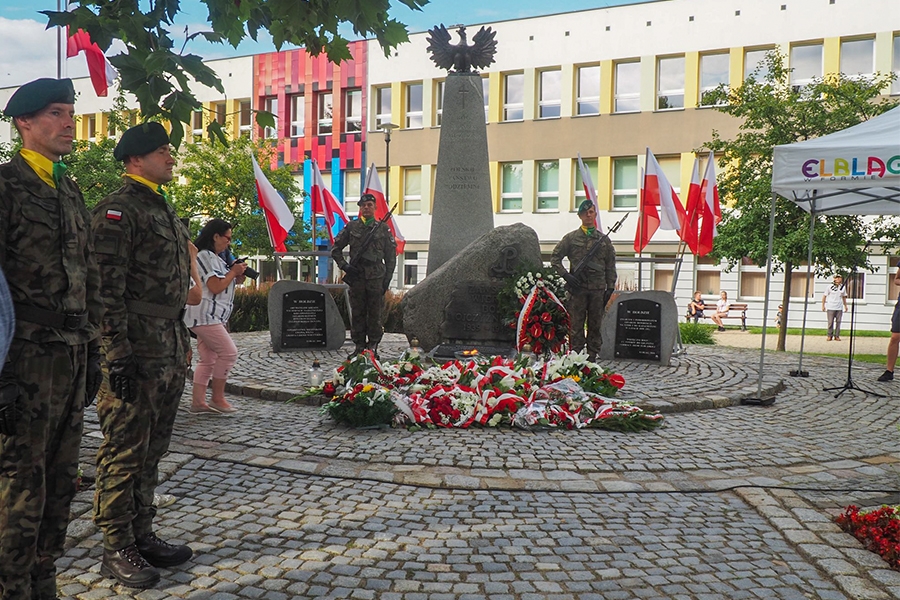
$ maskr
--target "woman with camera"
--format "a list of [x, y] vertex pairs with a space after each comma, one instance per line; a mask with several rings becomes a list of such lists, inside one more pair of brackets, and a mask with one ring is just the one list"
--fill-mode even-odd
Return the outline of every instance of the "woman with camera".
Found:
[[[227, 400], [224, 393], [227, 376], [237, 360], [237, 349], [226, 328], [233, 306], [235, 284], [244, 283], [247, 266], [243, 261], [236, 261], [229, 265], [219, 256], [230, 246], [232, 238], [232, 225], [221, 219], [211, 219], [202, 229], [195, 242], [198, 252], [197, 261], [202, 290], [202, 299], [199, 305], [187, 307], [184, 320], [198, 340], [199, 361], [194, 371], [190, 414], [229, 414], [237, 411]], [[211, 397], [207, 403], [207, 387], [211, 387]]]

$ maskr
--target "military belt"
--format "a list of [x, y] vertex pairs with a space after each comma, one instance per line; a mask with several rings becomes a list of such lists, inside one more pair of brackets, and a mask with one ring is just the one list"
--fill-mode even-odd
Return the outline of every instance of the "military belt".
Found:
[[16, 317], [35, 324], [42, 325], [55, 329], [59, 329], [67, 331], [77, 331], [85, 327], [88, 322], [88, 315], [87, 311], [79, 313], [61, 313], [23, 304], [14, 304]]
[[125, 305], [129, 312], [144, 316], [156, 317], [171, 320], [179, 320], [183, 317], [185, 309], [182, 307], [174, 307], [152, 303], [131, 299], [125, 299]]

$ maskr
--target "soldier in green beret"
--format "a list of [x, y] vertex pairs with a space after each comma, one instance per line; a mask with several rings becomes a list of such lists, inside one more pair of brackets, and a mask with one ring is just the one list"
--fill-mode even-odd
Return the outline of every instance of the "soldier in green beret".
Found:
[[94, 520], [102, 532], [104, 549], [101, 573], [132, 587], [151, 587], [161, 579], [157, 567], [172, 567], [189, 560], [193, 553], [189, 546], [169, 544], [155, 535], [152, 525], [157, 509], [153, 504], [160, 458], [167, 452], [177, 411], [185, 383], [189, 337], [181, 316], [187, 301], [192, 260], [188, 230], [170, 205], [162, 185], [172, 180], [175, 162], [171, 155], [168, 135], [161, 124], [152, 122], [135, 126], [124, 132], [113, 154], [125, 163], [124, 186], [101, 201], [94, 210], [92, 223], [104, 294], [103, 343], [109, 374], [98, 399], [97, 410], [104, 439], [98, 451]]
[[[551, 264], [566, 281], [568, 294], [565, 304], [570, 316], [570, 330], [569, 335], [570, 349], [576, 352], [581, 351], [587, 342], [589, 360], [596, 360], [601, 348], [601, 323], [609, 291], [614, 290], [617, 279], [615, 250], [608, 236], [597, 230], [596, 223], [596, 209], [590, 200], [584, 200], [579, 207], [578, 215], [582, 223], [581, 227], [565, 235], [552, 251]], [[578, 275], [572, 272], [582, 260], [593, 251], [592, 255]], [[568, 257], [570, 270], [566, 269], [561, 261]], [[587, 339], [585, 335], [585, 324], [587, 328]]]
[[61, 157], [72, 151], [74, 132], [74, 90], [71, 80], [41, 79], [23, 85], [13, 94], [4, 110], [22, 139], [22, 148], [10, 162], [0, 165], [0, 267], [5, 272], [15, 310], [15, 335], [0, 373], [0, 587], [2, 600], [48, 600], [57, 598], [55, 562], [63, 553], [71, 501], [75, 493], [84, 408], [92, 402], [101, 381], [99, 339], [101, 314], [100, 277], [94, 254], [89, 214], [78, 186], [66, 176]]

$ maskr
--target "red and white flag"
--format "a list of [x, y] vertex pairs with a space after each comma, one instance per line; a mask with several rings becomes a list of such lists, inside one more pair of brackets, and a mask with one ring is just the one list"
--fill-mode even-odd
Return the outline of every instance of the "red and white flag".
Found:
[[691, 180], [687, 195], [686, 210], [685, 231], [682, 237], [685, 241], [693, 254], [698, 254], [698, 238], [700, 218], [704, 214], [704, 210], [701, 205], [700, 192], [701, 181], [699, 172], [700, 168], [700, 161], [698, 156], [694, 161]]
[[263, 209], [271, 242], [276, 252], [287, 252], [285, 245], [290, 230], [294, 224], [294, 217], [284, 200], [263, 173], [254, 156], [251, 154], [256, 184], [259, 205]]
[[[373, 162], [368, 172], [363, 192], [371, 194], [376, 198], [375, 218], [380, 220], [387, 214], [389, 210], [376, 168]], [[398, 255], [404, 252], [406, 240], [400, 232], [399, 227], [393, 214], [387, 224], [395, 240], [396, 246], [396, 254]]]
[[646, 247], [650, 239], [660, 227], [665, 230], [677, 230], [681, 236], [684, 222], [686, 218], [684, 207], [666, 177], [652, 152], [647, 147], [646, 156], [646, 167], [644, 172], [640, 202], [639, 220], [634, 245], [635, 251], [640, 252]]
[[585, 166], [582, 160], [580, 153], [577, 154], [579, 170], [587, 199], [591, 200], [595, 210], [596, 215], [595, 222], [595, 227], [600, 234], [604, 233], [601, 223], [599, 209], [597, 192], [592, 180], [590, 172]]
[[712, 250], [714, 238], [718, 235], [716, 225], [721, 222], [721, 212], [715, 172], [715, 158], [713, 152], [709, 152], [705, 173], [700, 186], [699, 195], [704, 212], [699, 237], [698, 255], [704, 256]]
[[318, 167], [317, 163], [313, 160], [312, 164], [313, 178], [310, 192], [311, 200], [311, 211], [313, 215], [322, 214], [327, 225], [329, 240], [332, 245], [334, 242], [334, 234], [333, 229], [336, 223], [335, 214], [345, 224], [349, 221], [343, 208], [337, 201], [331, 192], [325, 187], [324, 180]]
[[91, 41], [89, 34], [82, 29], [78, 29], [74, 34], [68, 36], [67, 43], [67, 57], [71, 58], [84, 51], [92, 84], [98, 97], [107, 97], [108, 89], [118, 76], [118, 72], [112, 65], [97, 44]]

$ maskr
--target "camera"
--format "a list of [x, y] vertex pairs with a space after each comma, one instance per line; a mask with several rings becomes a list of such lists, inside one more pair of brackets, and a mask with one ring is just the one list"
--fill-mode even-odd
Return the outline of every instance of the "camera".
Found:
[[[261, 273], [248, 266], [244, 272], [244, 276], [253, 280], [256, 281]], [[240, 258], [235, 260], [234, 263], [244, 263], [250, 257]]]

